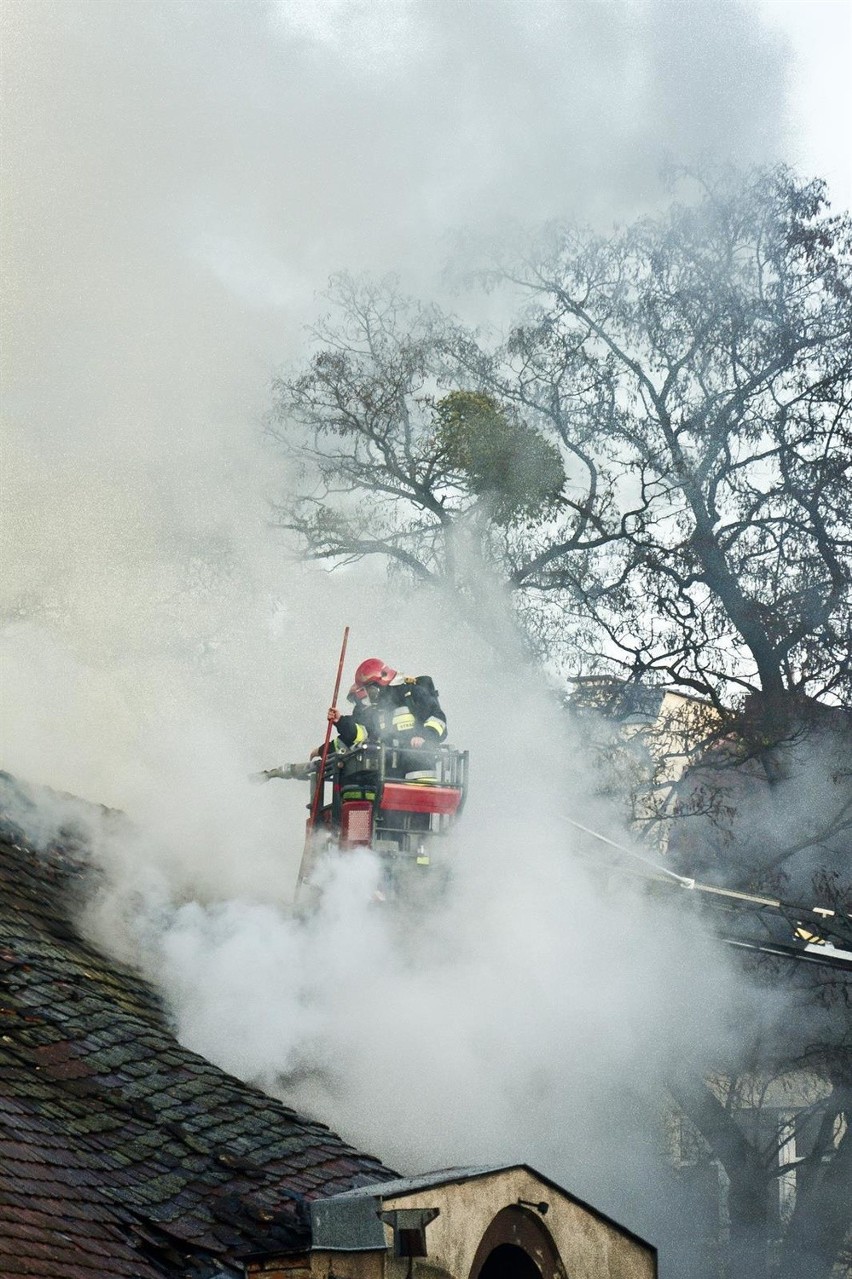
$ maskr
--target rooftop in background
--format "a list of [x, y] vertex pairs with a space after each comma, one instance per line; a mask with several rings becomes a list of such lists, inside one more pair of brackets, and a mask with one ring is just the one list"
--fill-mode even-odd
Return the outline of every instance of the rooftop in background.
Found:
[[599, 714], [608, 720], [618, 723], [651, 723], [657, 720], [667, 697], [676, 699], [680, 702], [701, 702], [689, 694], [673, 690], [665, 686], [646, 684], [601, 675], [581, 677], [572, 681], [573, 688], [566, 698], [566, 704], [571, 711], [577, 714], [592, 712]]
[[91, 873], [71, 850], [56, 846], [38, 853], [0, 810], [0, 963], [4, 983], [0, 999], [0, 1275], [59, 1279], [101, 1279], [106, 1274], [137, 1279], [209, 1279], [242, 1275], [239, 1256], [261, 1250], [303, 1248], [310, 1238], [310, 1200], [394, 1176], [377, 1159], [353, 1149], [321, 1123], [312, 1122], [178, 1045], [157, 995], [134, 970], [105, 957], [85, 941], [73, 923]]

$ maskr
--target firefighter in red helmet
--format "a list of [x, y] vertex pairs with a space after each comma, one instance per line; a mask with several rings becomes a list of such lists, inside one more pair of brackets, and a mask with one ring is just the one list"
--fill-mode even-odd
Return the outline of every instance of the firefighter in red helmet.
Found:
[[337, 728], [336, 748], [351, 748], [373, 742], [420, 750], [437, 747], [447, 739], [447, 722], [432, 679], [428, 676], [403, 676], [379, 658], [368, 658], [358, 666], [348, 700], [353, 706], [352, 713], [344, 715], [336, 708], [329, 709], [328, 718]]
[[[438, 748], [447, 741], [447, 722], [431, 676], [404, 676], [378, 658], [368, 658], [359, 665], [347, 699], [353, 709], [345, 715], [335, 707], [329, 709], [327, 718], [338, 730], [331, 749], [340, 753], [341, 800], [376, 799], [376, 763], [373, 752], [360, 752], [359, 747], [382, 745], [389, 748], [383, 760], [386, 776], [428, 786], [438, 781]], [[274, 777], [308, 780], [315, 776], [317, 758], [323, 754], [323, 747], [317, 747], [311, 753], [310, 762], [266, 770], [255, 780], [267, 780]], [[428, 830], [429, 813], [413, 813], [409, 817], [412, 827], [420, 820]]]

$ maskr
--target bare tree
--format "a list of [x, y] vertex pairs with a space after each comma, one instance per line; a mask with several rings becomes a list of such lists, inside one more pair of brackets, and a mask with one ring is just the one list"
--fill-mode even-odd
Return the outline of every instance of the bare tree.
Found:
[[[447, 585], [482, 603], [482, 566], [490, 567], [511, 588], [533, 569], [529, 564], [519, 573], [511, 566], [519, 529], [553, 523], [573, 502], [565, 496], [562, 452], [509, 403], [482, 387], [462, 369], [457, 352], [472, 340], [436, 309], [401, 296], [392, 277], [377, 282], [340, 275], [333, 278], [327, 297], [331, 310], [313, 331], [318, 348], [302, 375], [276, 380], [269, 429], [297, 470], [297, 484], [278, 508], [278, 523], [299, 535], [305, 555], [341, 564], [375, 555], [421, 584]], [[583, 523], [575, 531], [575, 545], [582, 550], [588, 546]]]
[[[434, 310], [402, 298], [391, 282], [372, 284], [338, 276], [333, 285], [334, 316], [317, 328], [318, 351], [303, 376], [277, 384], [273, 431], [303, 466], [304, 487], [281, 519], [302, 534], [308, 554], [340, 561], [378, 553], [423, 580], [457, 573], [457, 538], [468, 531], [518, 596], [529, 620], [571, 646], [571, 661], [637, 678], [655, 677], [712, 701], [722, 713], [737, 691], [760, 703], [759, 731], [782, 734], [800, 702], [848, 697], [852, 690], [850, 584], [852, 540], [852, 223], [829, 215], [821, 183], [802, 184], [780, 170], [715, 181], [666, 213], [606, 238], [571, 227], [554, 227], [523, 260], [495, 262], [485, 278], [518, 289], [528, 306], [505, 343], [491, 348]], [[509, 422], [523, 445], [506, 466], [505, 431], [487, 429], [489, 413], [469, 411], [476, 397], [490, 404], [490, 421]], [[464, 447], [448, 438], [446, 404], [461, 393]], [[511, 473], [543, 485], [542, 500], [524, 505], [518, 481], [509, 496], [502, 488]]]
[[461, 353], [469, 369], [563, 445], [577, 519], [596, 529], [597, 546], [536, 529], [540, 553], [520, 555], [511, 580], [583, 620], [571, 628], [590, 649], [590, 659], [633, 677], [661, 676], [669, 685], [707, 697], [722, 713], [736, 689], [761, 703], [758, 732], [782, 737], [800, 702], [852, 693], [850, 583], [852, 539], [852, 260], [852, 223], [827, 214], [822, 184], [801, 185], [784, 170], [706, 187], [700, 198], [606, 239], [570, 228], [553, 228], [544, 244], [522, 261], [497, 263], [489, 278], [513, 283], [530, 296], [530, 310], [498, 354], [479, 360], [470, 343]]
[[[693, 1130], [691, 1166], [724, 1170], [727, 1238], [721, 1248], [714, 1246], [712, 1225], [705, 1236], [707, 1253], [721, 1252], [721, 1266], [711, 1263], [706, 1273], [746, 1274], [757, 1279], [772, 1275], [774, 1279], [828, 1279], [844, 1270], [852, 1238], [849, 1216], [849, 1187], [852, 1176], [852, 1099], [848, 1082], [834, 1083], [823, 1078], [824, 1051], [818, 1064], [810, 1061], [805, 1075], [792, 1060], [781, 1069], [776, 1060], [756, 1063], [756, 1072], [727, 1074], [703, 1081], [693, 1077], [670, 1081], [669, 1088]], [[704, 1207], [708, 1217], [716, 1215], [711, 1193]], [[790, 1096], [787, 1109], [777, 1103], [785, 1092]]]
[[280, 524], [300, 534], [307, 556], [344, 563], [377, 553], [425, 582], [454, 573], [454, 531], [476, 504], [448, 468], [432, 429], [432, 408], [439, 372], [437, 352], [439, 319], [433, 311], [400, 296], [392, 279], [374, 283], [340, 275], [332, 280], [328, 297], [333, 310], [313, 331], [319, 347], [303, 375], [275, 383], [275, 405], [270, 430], [299, 468], [300, 485], [279, 510]]

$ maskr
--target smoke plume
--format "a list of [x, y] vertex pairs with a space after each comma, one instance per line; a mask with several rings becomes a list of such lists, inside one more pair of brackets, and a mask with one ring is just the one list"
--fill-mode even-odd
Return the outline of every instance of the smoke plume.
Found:
[[[737, 995], [709, 941], [631, 895], [608, 894], [574, 866], [561, 820], [591, 789], [582, 752], [521, 660], [506, 664], [455, 615], [451, 599], [416, 599], [372, 565], [333, 574], [299, 563], [268, 515], [288, 476], [261, 433], [273, 373], [303, 358], [303, 328], [332, 269], [394, 271], [423, 292], [433, 291], [451, 236], [463, 227], [477, 235], [570, 213], [603, 224], [630, 217], [660, 199], [660, 166], [715, 154], [741, 163], [780, 156], [786, 56], [743, 3], [603, 0], [261, 2], [6, 0], [4, 425], [3, 766], [21, 777], [124, 809], [133, 827], [95, 842], [108, 882], [87, 920], [93, 936], [143, 965], [165, 990], [183, 1043], [312, 1112], [401, 1168], [523, 1158], [640, 1230], [656, 1231], [662, 1204], [643, 1183], [667, 1062], [722, 1051]], [[249, 773], [305, 754], [321, 738], [343, 624], [352, 625], [353, 663], [371, 653], [437, 680], [456, 743], [472, 749], [474, 791], [453, 852], [455, 872], [448, 894], [406, 927], [372, 901], [376, 867], [367, 854], [329, 868], [320, 912], [300, 921], [290, 911], [305, 797], [286, 785], [251, 786]]]

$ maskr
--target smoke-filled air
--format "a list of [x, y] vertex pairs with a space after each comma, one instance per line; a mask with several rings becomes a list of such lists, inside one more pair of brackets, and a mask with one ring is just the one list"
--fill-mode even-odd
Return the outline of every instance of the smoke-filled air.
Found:
[[[820, 721], [818, 758], [796, 739], [773, 801], [742, 792], [751, 838], [729, 829], [732, 799], [705, 811], [707, 770], [667, 810], [637, 800], [600, 706], [569, 695], [601, 678], [677, 690], [708, 707], [716, 751], [754, 688], [769, 688], [759, 649], [732, 596], [733, 640], [713, 620], [714, 580], [692, 591], [690, 643], [670, 640], [681, 604], [642, 585], [655, 569], [672, 581], [677, 552], [606, 560], [619, 502], [640, 518], [662, 496], [656, 443], [634, 460], [625, 423], [643, 395], [612, 373], [636, 313], [622, 295], [595, 313], [622, 326], [606, 354], [568, 294], [586, 271], [586, 300], [609, 287], [600, 245], [610, 243], [627, 289], [639, 286], [630, 266], [685, 190], [668, 245], [719, 229], [701, 201], [747, 174], [764, 173], [776, 211], [787, 148], [789, 50], [751, 5], [731, 0], [396, 0], [145, 0], [5, 0], [4, 87], [2, 768], [40, 796], [34, 839], [84, 814], [100, 879], [82, 918], [87, 935], [117, 958], [137, 964], [162, 993], [181, 1042], [407, 1173], [452, 1165], [525, 1162], [659, 1245], [664, 1279], [709, 1276], [689, 1240], [690, 1200], [670, 1161], [677, 1100], [707, 1141], [685, 1080], [716, 1079], [708, 1095], [729, 1112], [747, 1024], [764, 1065], [802, 988], [745, 968], [680, 897], [648, 895], [630, 853], [604, 875], [578, 822], [668, 870], [775, 896], [841, 889], [848, 807], [836, 794], [835, 724]], [[469, 799], [439, 855], [450, 873], [414, 905], [382, 901], [381, 861], [369, 849], [325, 856], [313, 872], [310, 910], [294, 905], [308, 789], [296, 781], [253, 782], [260, 770], [305, 759], [323, 740], [344, 627], [351, 628], [341, 698], [368, 655], [436, 682], [453, 746], [470, 751]], [[347, 413], [390, 373], [420, 445], [446, 477], [435, 506], [401, 481], [385, 448], [380, 493], [328, 461], [348, 450]], [[801, 695], [842, 715], [849, 689], [826, 668], [832, 645], [785, 602], [787, 670], [799, 663]], [[772, 490], [770, 457], [746, 494], [745, 430], [727, 450], [736, 476], [717, 501], [741, 512]], [[744, 866], [764, 835], [777, 851], [774, 879], [724, 877], [713, 850], [736, 846]], [[557, 358], [588, 398], [563, 419], [547, 418]], [[510, 430], [536, 452], [482, 461], [473, 431]], [[795, 824], [818, 824], [815, 854], [798, 870], [784, 861], [783, 840]], [[847, 581], [842, 549], [826, 570], [826, 635]], [[796, 1037], [797, 1067], [825, 1025], [816, 1016]], [[584, 266], [569, 269], [559, 227], [571, 225]], [[682, 528], [668, 489], [656, 527]], [[679, 840], [665, 826], [674, 811], [695, 819]], [[607, 504], [585, 490], [590, 456]], [[78, 799], [116, 811], [98, 824]], [[812, 1105], [834, 1094], [821, 1073]], [[818, 217], [813, 191], [795, 216]], [[742, 552], [748, 574], [766, 544]], [[695, 385], [719, 373], [710, 356]], [[674, 802], [659, 777], [654, 802]], [[754, 177], [743, 204], [763, 199]]]

